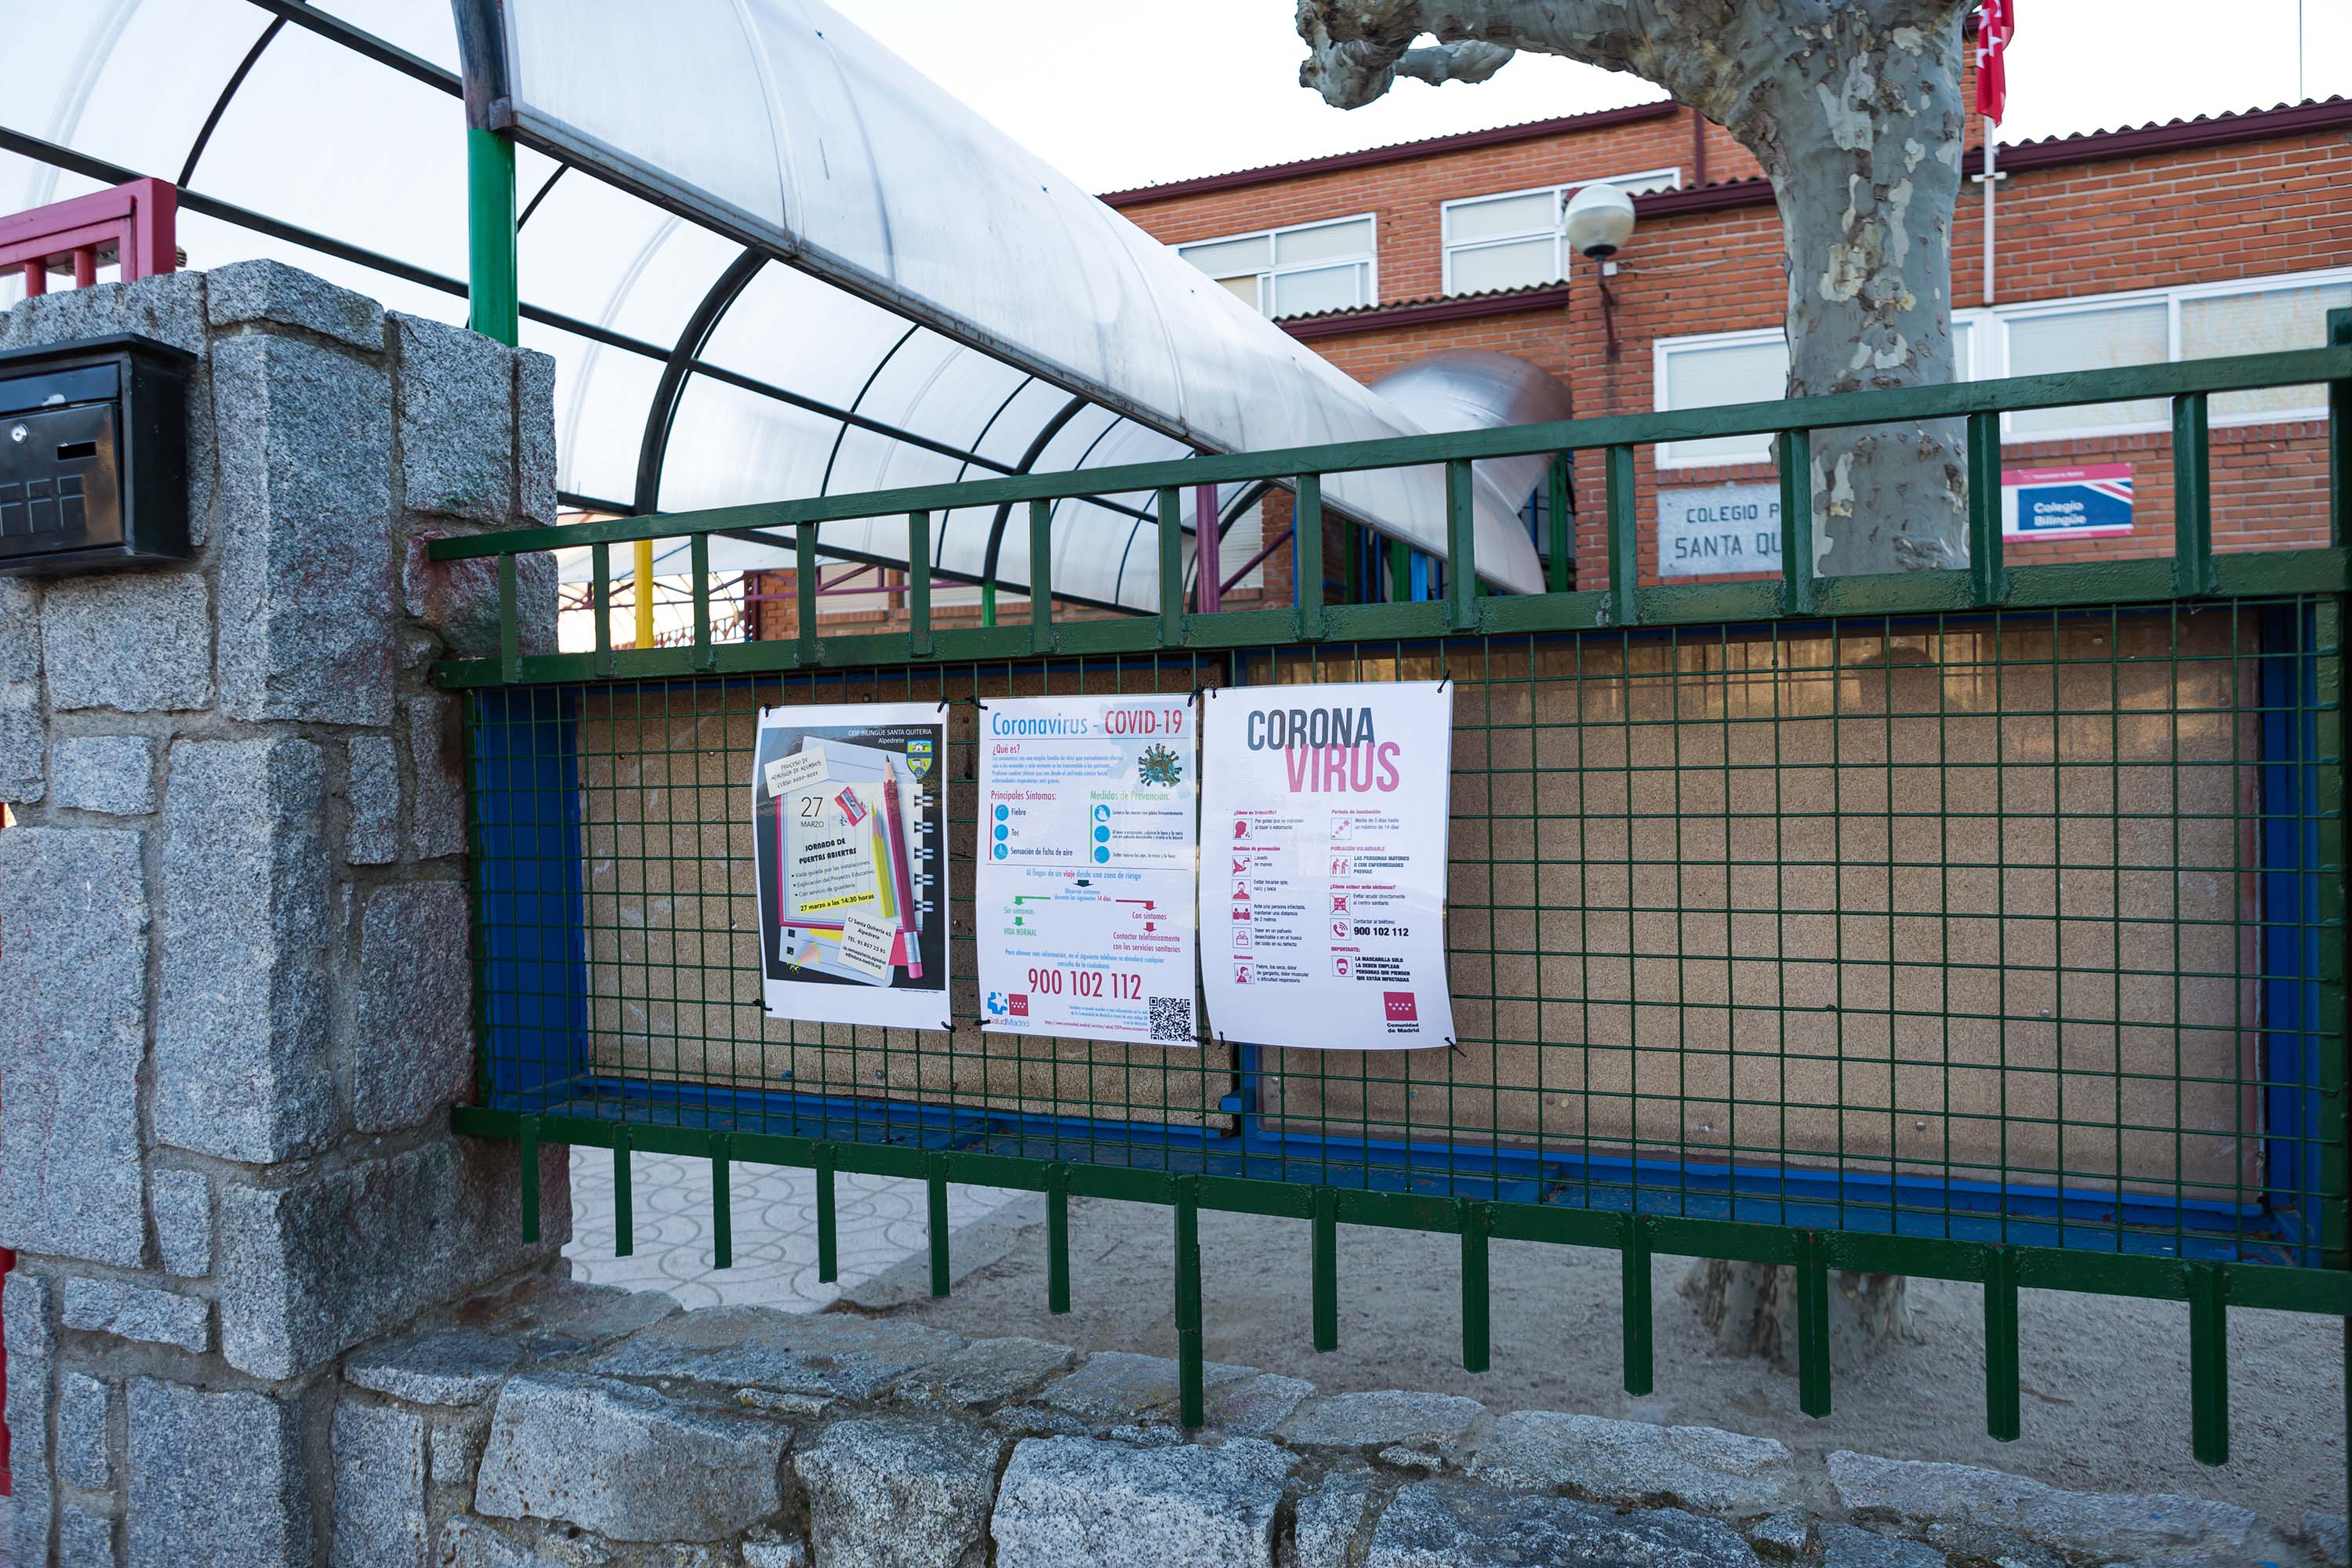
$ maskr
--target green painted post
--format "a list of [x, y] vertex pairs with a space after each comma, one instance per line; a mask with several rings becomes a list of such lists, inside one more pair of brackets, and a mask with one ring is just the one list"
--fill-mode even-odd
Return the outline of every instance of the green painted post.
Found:
[[934, 651], [931, 601], [932, 569], [929, 537], [930, 512], [917, 509], [908, 515], [908, 655], [910, 658], [927, 658]]
[[994, 627], [997, 624], [997, 585], [992, 578], [983, 582], [982, 585], [981, 612], [981, 625], [985, 627]]
[[836, 1180], [837, 1149], [832, 1142], [821, 1143], [815, 1152], [815, 1220], [818, 1279], [821, 1283], [833, 1283], [838, 1280], [837, 1204]]
[[2229, 1402], [2226, 1302], [2227, 1274], [2212, 1264], [2189, 1264], [2185, 1268], [2189, 1307], [2192, 1450], [2198, 1461], [2211, 1468], [2227, 1464], [2229, 1458]]
[[1832, 1409], [1830, 1353], [1827, 1247], [1821, 1233], [1806, 1230], [1796, 1237], [1796, 1267], [1800, 1406], [1802, 1413], [1816, 1419], [1828, 1417]]
[[1030, 579], [1030, 652], [1041, 655], [1052, 652], [1054, 645], [1051, 597], [1051, 532], [1053, 502], [1042, 500], [1031, 501], [1029, 509]]
[[630, 1257], [634, 1253], [633, 1186], [629, 1129], [625, 1122], [614, 1129], [613, 1149], [614, 1194], [615, 1257]]
[[696, 669], [709, 670], [716, 664], [711, 639], [709, 557], [709, 535], [698, 532], [689, 537], [689, 564], [692, 613], [692, 657]]
[[1461, 1248], [1462, 1340], [1462, 1363], [1466, 1373], [1484, 1373], [1490, 1365], [1490, 1274], [1489, 1237], [1492, 1215], [1486, 1205], [1465, 1199], [1456, 1199]]
[[1334, 1351], [1338, 1344], [1337, 1260], [1336, 1246], [1338, 1191], [1323, 1186], [1316, 1190], [1311, 1232], [1312, 1330], [1314, 1349], [1320, 1353]]
[[1321, 480], [1319, 475], [1299, 475], [1294, 501], [1293, 564], [1298, 610], [1297, 635], [1301, 641], [1318, 641], [1324, 635], [1324, 520]]
[[1156, 491], [1159, 578], [1159, 642], [1163, 647], [1180, 647], [1183, 639], [1186, 610], [1183, 574], [1181, 494], [1175, 487], [1162, 487]]
[[1181, 1425], [1187, 1430], [1197, 1430], [1205, 1423], [1201, 1267], [1198, 1230], [1198, 1177], [1177, 1177], [1174, 1196], [1175, 1295], [1174, 1310], [1179, 1365]]
[[1987, 1247], [1983, 1310], [1985, 1321], [1987, 1423], [1989, 1435], [2002, 1442], [2017, 1440], [2021, 1431], [2019, 1289], [2021, 1260], [2017, 1247], [2004, 1245]]
[[1049, 1314], [1063, 1315], [1070, 1311], [1070, 1285], [1068, 1210], [1070, 1173], [1067, 1165], [1057, 1163], [1048, 1167], [1045, 1173], [1046, 1186]]
[[933, 1298], [946, 1298], [950, 1293], [951, 1282], [950, 1243], [950, 1226], [947, 1185], [947, 1154], [936, 1150], [928, 1155], [926, 1171], [929, 1231], [929, 1289]]
[[2171, 450], [2175, 486], [2175, 590], [2183, 596], [2206, 595], [2216, 591], [2217, 576], [2213, 554], [2207, 395], [2192, 392], [2174, 398]]
[[1623, 1217], [1621, 1243], [1621, 1308], [1624, 1387], [1629, 1395], [1648, 1395], [1654, 1388], [1654, 1324], [1651, 1224], [1644, 1216], [1630, 1213]]
[[710, 1146], [712, 1197], [713, 1268], [729, 1269], [732, 1262], [731, 1227], [731, 1207], [730, 1139], [726, 1134], [713, 1134]]
[[1389, 547], [1390, 595], [1391, 601], [1401, 602], [1410, 600], [1412, 593], [1412, 548], [1401, 541], [1391, 540]]
[[1605, 448], [1607, 574], [1611, 597], [1608, 625], [1632, 626], [1640, 624], [1637, 492], [1634, 448], [1628, 444]]
[[818, 634], [818, 603], [819, 572], [817, 554], [817, 524], [806, 523], [796, 528], [794, 538], [795, 560], [794, 595], [797, 628], [795, 662], [807, 667], [820, 662], [823, 654]]
[[2000, 416], [1998, 413], [1981, 412], [1969, 416], [1966, 426], [1970, 600], [1977, 605], [1996, 605], [2005, 595]]
[[1549, 550], [1548, 589], [1554, 594], [1571, 591], [1574, 545], [1572, 518], [1570, 508], [1570, 455], [1565, 453], [1554, 455], [1549, 468], [1547, 495]]
[[1795, 429], [1780, 433], [1777, 452], [1783, 563], [1782, 602], [1785, 613], [1809, 616], [1817, 610], [1810, 430]]
[[514, 145], [508, 133], [471, 128], [467, 132], [469, 324], [473, 331], [509, 345], [519, 344], [520, 311], [517, 249]]
[[1471, 463], [1459, 458], [1446, 463], [1448, 626], [1454, 630], [1475, 630], [1478, 623], [1475, 545], [1475, 516]]
[[527, 1114], [520, 1118], [519, 1128], [519, 1154], [520, 1176], [521, 1240], [526, 1245], [536, 1244], [541, 1238], [541, 1189], [538, 1153], [540, 1121], [538, 1116]]

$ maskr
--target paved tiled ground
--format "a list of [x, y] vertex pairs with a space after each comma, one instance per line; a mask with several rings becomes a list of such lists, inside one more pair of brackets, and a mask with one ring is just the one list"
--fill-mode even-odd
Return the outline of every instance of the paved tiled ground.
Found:
[[[739, 1164], [730, 1167], [734, 1265], [724, 1271], [711, 1268], [709, 1165], [705, 1162], [648, 1153], [633, 1155], [634, 1253], [615, 1258], [611, 1154], [605, 1150], [575, 1147], [572, 1157], [573, 1241], [564, 1249], [576, 1277], [597, 1283], [667, 1290], [687, 1307], [757, 1304], [813, 1311], [927, 1247], [925, 1190], [919, 1181], [843, 1173], [835, 1178], [840, 1281], [830, 1285], [817, 1282], [814, 1172]], [[1013, 1190], [950, 1185], [950, 1226], [958, 1228], [1021, 1195]]]

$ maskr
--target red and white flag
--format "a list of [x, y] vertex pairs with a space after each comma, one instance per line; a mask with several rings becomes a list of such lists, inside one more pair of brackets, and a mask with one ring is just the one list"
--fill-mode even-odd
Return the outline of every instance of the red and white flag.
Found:
[[2015, 0], [1981, 0], [1978, 12], [1977, 64], [1975, 107], [1990, 122], [1998, 124], [2004, 117], [2006, 99], [2005, 55], [2013, 35]]

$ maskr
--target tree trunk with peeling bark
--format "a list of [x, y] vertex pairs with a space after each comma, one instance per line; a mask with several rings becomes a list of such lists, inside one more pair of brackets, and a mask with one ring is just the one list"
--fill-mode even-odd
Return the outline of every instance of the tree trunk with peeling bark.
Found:
[[[1723, 126], [1756, 156], [1772, 184], [1784, 229], [1790, 396], [1947, 383], [1954, 378], [1949, 253], [1966, 114], [1961, 96], [1960, 20], [1974, 0], [1298, 0], [1297, 28], [1312, 50], [1300, 79], [1342, 109], [1373, 101], [1401, 75], [1433, 81], [1485, 79], [1518, 50], [1553, 54], [1643, 77]], [[1829, 576], [1966, 565], [1966, 466], [1958, 421], [1817, 432], [1812, 449], [1817, 572]]]
[[[1783, 227], [1791, 397], [1952, 382], [1950, 247], [1965, 129], [1959, 26], [1973, 0], [1297, 0], [1297, 30], [1312, 49], [1300, 80], [1342, 109], [1379, 99], [1400, 75], [1435, 83], [1486, 80], [1521, 50], [1557, 55], [1644, 78], [1725, 128], [1755, 155], [1771, 183]], [[1815, 432], [1811, 479], [1817, 574], [1842, 576], [1966, 566], [1966, 463], [1958, 420]], [[1781, 1357], [1792, 1289], [1784, 1269], [1711, 1262], [1695, 1271], [1686, 1289], [1720, 1350]], [[1906, 1295], [1900, 1277], [1839, 1275], [1832, 1326], [1851, 1354], [1910, 1335]]]

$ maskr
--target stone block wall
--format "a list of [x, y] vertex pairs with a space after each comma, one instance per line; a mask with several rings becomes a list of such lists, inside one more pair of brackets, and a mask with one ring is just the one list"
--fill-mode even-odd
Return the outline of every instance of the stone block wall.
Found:
[[2340, 1518], [2266, 1521], [2232, 1502], [2070, 1492], [1982, 1468], [1843, 1453], [1811, 1460], [1768, 1438], [1542, 1411], [1493, 1412], [1473, 1399], [1404, 1390], [1326, 1394], [1294, 1375], [1211, 1364], [1204, 1431], [1179, 1430], [1175, 1363], [1118, 1351], [1082, 1354], [1026, 1337], [974, 1341], [909, 1321], [739, 1307], [682, 1312], [663, 1294], [546, 1280], [475, 1300], [351, 1355], [332, 1421], [337, 1568], [1498, 1568], [1616, 1563], [1657, 1568], [2071, 1568], [2094, 1563], [2266, 1562], [2305, 1568], [2343, 1563]]
[[[0, 795], [17, 818], [0, 837], [0, 1242], [20, 1252], [5, 1290], [16, 1568], [196, 1563], [301, 1568], [334, 1562], [331, 1454], [366, 1426], [334, 1411], [342, 1353], [467, 1293], [546, 1268], [569, 1233], [568, 1170], [558, 1148], [542, 1152], [543, 1241], [520, 1245], [516, 1149], [451, 1137], [446, 1109], [471, 1091], [471, 984], [455, 702], [427, 689], [434, 658], [495, 647], [495, 577], [425, 563], [430, 535], [554, 520], [551, 362], [444, 324], [403, 317], [298, 270], [264, 262], [42, 296], [0, 314], [0, 348], [134, 331], [199, 353], [189, 416], [192, 561], [159, 569], [0, 581]], [[534, 642], [552, 642], [554, 582], [545, 567], [525, 580]]]

